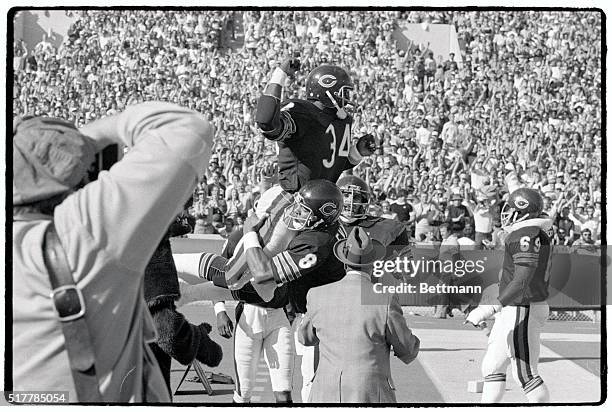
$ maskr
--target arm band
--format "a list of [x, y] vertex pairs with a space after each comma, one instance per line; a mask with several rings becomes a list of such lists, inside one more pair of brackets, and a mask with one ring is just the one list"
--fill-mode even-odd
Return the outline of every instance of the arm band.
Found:
[[287, 79], [287, 74], [281, 69], [277, 67], [274, 70], [268, 83], [269, 84], [276, 84], [281, 86], [282, 88], [285, 84]]
[[287, 75], [284, 71], [277, 67], [274, 70], [264, 92], [264, 95], [268, 95], [280, 100], [283, 86], [285, 85], [287, 79]]
[[223, 301], [221, 301], [214, 304], [214, 311], [215, 315], [217, 315], [221, 312], [225, 312], [227, 310]]

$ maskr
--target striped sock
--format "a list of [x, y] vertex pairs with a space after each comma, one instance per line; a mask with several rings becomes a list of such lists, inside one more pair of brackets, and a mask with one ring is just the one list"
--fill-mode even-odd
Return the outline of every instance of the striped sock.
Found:
[[548, 389], [546, 385], [543, 381], [541, 377], [536, 376], [528, 382], [523, 388], [525, 395], [527, 398], [529, 403], [536, 404], [550, 403], [550, 395]]
[[495, 382], [506, 381], [506, 374], [504, 373], [495, 373], [485, 376], [484, 381], [487, 382]]
[[536, 376], [529, 380], [523, 387], [524, 393], [527, 394], [537, 388], [543, 384], [543, 380], [540, 376]]

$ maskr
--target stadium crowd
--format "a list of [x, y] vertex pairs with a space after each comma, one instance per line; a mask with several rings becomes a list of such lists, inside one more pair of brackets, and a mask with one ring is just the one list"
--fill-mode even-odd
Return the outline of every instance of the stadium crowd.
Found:
[[[304, 97], [304, 79], [310, 70], [326, 61], [349, 69], [355, 84], [354, 136], [372, 132], [380, 143], [377, 153], [363, 161], [353, 172], [367, 180], [372, 190], [371, 214], [395, 218], [409, 225], [417, 241], [432, 241], [439, 236], [438, 226], [445, 221], [472, 240], [495, 247], [495, 231], [499, 226], [499, 204], [505, 193], [505, 178], [512, 177], [545, 194], [545, 211], [555, 218], [555, 243], [567, 245], [599, 242], [601, 229], [601, 17], [595, 12], [527, 11], [358, 11], [218, 11], [88, 10], [75, 12], [78, 17], [59, 49], [46, 37], [30, 52], [21, 41], [15, 42], [13, 115], [47, 115], [69, 119], [79, 125], [120, 111], [129, 104], [153, 99], [173, 102], [208, 114], [216, 129], [214, 153], [188, 209], [196, 233], [219, 233], [226, 236], [241, 224], [260, 191], [274, 179], [276, 148], [259, 133], [254, 120], [255, 106], [271, 71], [286, 56], [299, 56], [303, 66], [284, 97]], [[393, 32], [405, 22], [426, 25], [440, 23], [455, 25], [462, 56], [437, 56], [424, 44], [409, 44], [407, 50], [398, 48]]]

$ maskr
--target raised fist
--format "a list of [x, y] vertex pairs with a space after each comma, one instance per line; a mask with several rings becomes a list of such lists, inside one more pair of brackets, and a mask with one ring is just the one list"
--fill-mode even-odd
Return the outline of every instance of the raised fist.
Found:
[[299, 59], [297, 58], [288, 58], [283, 61], [280, 65], [280, 69], [284, 71], [289, 77], [294, 78], [297, 71], [299, 71], [300, 67], [301, 64]]

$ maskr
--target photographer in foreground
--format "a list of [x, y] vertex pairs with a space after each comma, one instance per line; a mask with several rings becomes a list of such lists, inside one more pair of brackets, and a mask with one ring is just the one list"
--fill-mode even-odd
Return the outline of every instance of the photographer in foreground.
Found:
[[[158, 365], [147, 343], [155, 340], [155, 329], [143, 297], [143, 279], [145, 267], [169, 225], [193, 190], [199, 173], [208, 163], [214, 128], [199, 114], [172, 104], [151, 102], [128, 107], [124, 112], [87, 124], [80, 129], [68, 122], [54, 118], [25, 118], [14, 121], [13, 144], [13, 361], [13, 391], [69, 391], [69, 402], [167, 402], [170, 398]], [[79, 188], [95, 154], [111, 144], [122, 144], [131, 148], [125, 157], [109, 170], [100, 173], [97, 180]]]

